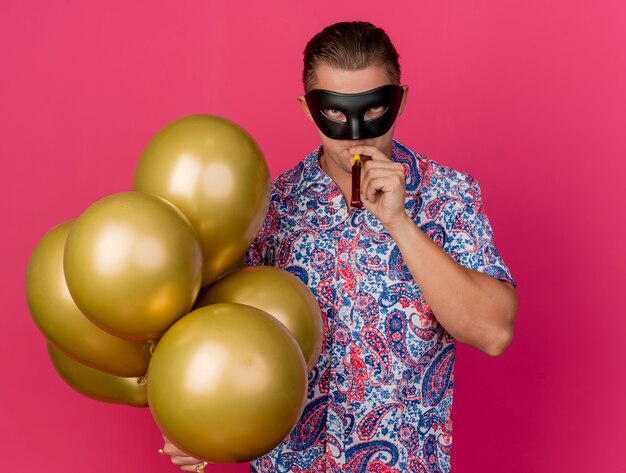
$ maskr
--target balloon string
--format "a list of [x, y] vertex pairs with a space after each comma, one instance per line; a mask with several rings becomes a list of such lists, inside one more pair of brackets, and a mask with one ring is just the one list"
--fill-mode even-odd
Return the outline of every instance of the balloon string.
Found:
[[[151, 356], [153, 355], [156, 345], [155, 341], [153, 339], [149, 339], [148, 341], [149, 347], [149, 352]], [[137, 383], [140, 385], [146, 385], [147, 383], [148, 377], [147, 372], [146, 374], [138, 378]]]

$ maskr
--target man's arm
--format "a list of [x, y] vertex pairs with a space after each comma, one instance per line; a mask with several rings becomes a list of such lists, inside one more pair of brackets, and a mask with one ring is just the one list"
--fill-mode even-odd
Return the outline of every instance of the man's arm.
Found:
[[456, 339], [473, 346], [492, 356], [497, 356], [503, 353], [512, 341], [513, 325], [518, 307], [518, 300], [515, 288], [510, 283], [499, 280], [481, 272], [469, 269], [458, 263], [417, 227], [406, 213], [404, 207], [406, 191], [403, 165], [393, 162], [377, 148], [366, 146], [359, 146], [348, 150], [353, 154], [371, 155], [373, 159], [365, 163], [362, 178], [362, 198], [365, 208], [380, 220], [397, 244], [407, 266], [440, 324]]
[[497, 356], [503, 353], [511, 342], [513, 334], [513, 324], [518, 306], [516, 290], [510, 283], [499, 280], [481, 272], [469, 269], [459, 264], [417, 227], [407, 215], [385, 226], [398, 246], [408, 268], [440, 324], [456, 339], [473, 346], [492, 356]]

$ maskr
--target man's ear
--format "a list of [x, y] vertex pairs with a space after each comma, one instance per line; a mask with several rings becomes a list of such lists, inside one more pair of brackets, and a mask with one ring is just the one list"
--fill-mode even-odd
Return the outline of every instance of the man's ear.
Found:
[[298, 96], [297, 98], [300, 105], [300, 106], [305, 114], [309, 119], [313, 124], [315, 122], [314, 121], [311, 114], [307, 104], [304, 96]]
[[403, 95], [401, 103], [399, 110], [398, 115], [402, 114], [403, 111], [406, 104], [407, 98], [408, 96], [409, 86], [405, 84], [406, 85], [402, 85], [403, 91]]

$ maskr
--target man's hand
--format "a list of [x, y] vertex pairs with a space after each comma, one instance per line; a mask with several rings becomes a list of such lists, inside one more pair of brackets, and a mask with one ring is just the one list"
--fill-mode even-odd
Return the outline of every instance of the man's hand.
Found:
[[392, 162], [381, 150], [371, 146], [356, 146], [344, 152], [372, 156], [371, 160], [364, 162], [361, 177], [361, 198], [365, 208], [383, 224], [399, 248], [407, 267], [439, 322], [455, 339], [471, 345], [492, 356], [498, 356], [503, 353], [511, 342], [513, 334], [513, 325], [518, 305], [517, 295], [513, 286], [484, 273], [466, 268], [458, 263], [423, 232], [405, 212], [406, 184], [403, 164]]
[[406, 181], [404, 164], [394, 162], [380, 150], [376, 147], [363, 145], [351, 148], [347, 151], [352, 155], [356, 154], [369, 156], [372, 158], [364, 162], [361, 174], [361, 199], [365, 208], [377, 218], [387, 228], [407, 218], [405, 210]]
[[163, 435], [164, 443], [162, 450], [164, 454], [170, 456], [172, 464], [179, 466], [182, 471], [195, 472], [197, 471], [197, 467], [204, 463], [203, 461], [193, 457], [191, 457], [177, 448]]

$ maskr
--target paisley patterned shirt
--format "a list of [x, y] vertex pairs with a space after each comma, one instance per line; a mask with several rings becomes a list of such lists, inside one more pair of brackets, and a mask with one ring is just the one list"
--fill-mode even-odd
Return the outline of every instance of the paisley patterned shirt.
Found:
[[[307, 404], [300, 420], [292, 432], [277, 448], [250, 464], [252, 473], [306, 473], [354, 472], [362, 473], [449, 472], [452, 440], [451, 415], [455, 353], [455, 340], [438, 322], [406, 266], [397, 246], [381, 223], [363, 207], [349, 210], [337, 185], [319, 166], [320, 146], [296, 166], [273, 180], [270, 208], [262, 230], [246, 255], [246, 265], [273, 265], [284, 269], [299, 277], [311, 290], [319, 302], [324, 319], [324, 342], [317, 366], [310, 372]], [[467, 267], [515, 284], [508, 269], [495, 249], [491, 227], [483, 208], [479, 185], [473, 178], [415, 153], [394, 139], [391, 160], [404, 164], [406, 173], [406, 211], [423, 231], [459, 263]]]

